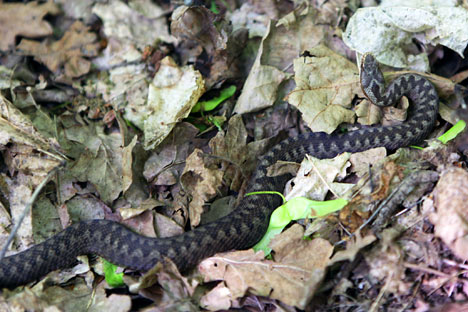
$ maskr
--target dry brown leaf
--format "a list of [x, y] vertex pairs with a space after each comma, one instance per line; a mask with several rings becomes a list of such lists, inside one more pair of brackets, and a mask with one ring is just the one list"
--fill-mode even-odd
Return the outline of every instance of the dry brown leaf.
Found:
[[39, 5], [38, 2], [30, 2], [26, 4], [14, 3], [4, 3], [0, 4], [0, 50], [5, 51], [15, 46], [15, 40], [17, 36], [23, 36], [33, 38], [51, 35], [53, 30], [49, 23], [43, 20], [44, 16], [48, 14], [55, 15], [60, 12], [58, 7], [51, 1]]
[[64, 71], [63, 75], [67, 78], [75, 78], [83, 75], [89, 72], [91, 66], [90, 62], [83, 57], [90, 57], [97, 56], [99, 45], [96, 41], [97, 37], [94, 33], [89, 32], [89, 28], [79, 21], [76, 21], [59, 41], [52, 42], [48, 40], [41, 42], [25, 39], [22, 40], [18, 46], [19, 49], [30, 55], [34, 56], [36, 60], [46, 65], [56, 75], [63, 65]]
[[[269, 297], [303, 309], [315, 292], [325, 274], [326, 269], [334, 247], [327, 241], [320, 238], [309, 240], [303, 240], [304, 231], [301, 225], [294, 225], [290, 228], [276, 237], [270, 245], [275, 252], [275, 261], [263, 260], [263, 252], [254, 252], [251, 248], [250, 250], [219, 254], [205, 260], [199, 265], [199, 269], [203, 276], [205, 281], [224, 280], [223, 285], [216, 289], [214, 294], [208, 293], [201, 301], [206, 304], [212, 304], [215, 296], [226, 307], [226, 300], [232, 300], [244, 296], [248, 290], [252, 294]], [[211, 310], [214, 306], [207, 306]]]
[[200, 218], [203, 211], [203, 205], [208, 201], [214, 198], [217, 194], [218, 188], [221, 186], [224, 173], [215, 166], [215, 168], [209, 168], [205, 162], [204, 152], [196, 148], [191, 155], [187, 158], [184, 171], [181, 177], [181, 181], [183, 184], [185, 189], [190, 191], [192, 199], [189, 205], [189, 214], [191, 226], [197, 226], [200, 222]]
[[466, 190], [468, 183], [468, 172], [464, 169], [452, 167], [445, 171], [440, 178], [433, 192], [435, 199], [434, 205], [437, 212], [430, 215], [430, 220], [434, 225], [434, 234], [438, 237], [453, 251], [453, 253], [462, 259], [468, 260], [468, 194]]

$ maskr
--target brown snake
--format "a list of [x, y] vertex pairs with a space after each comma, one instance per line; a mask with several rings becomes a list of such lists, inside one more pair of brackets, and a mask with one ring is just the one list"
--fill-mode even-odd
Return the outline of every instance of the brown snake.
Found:
[[[11, 288], [35, 280], [54, 270], [75, 265], [77, 255], [90, 254], [97, 254], [118, 265], [145, 271], [151, 268], [165, 257], [170, 258], [181, 271], [194, 267], [201, 260], [218, 252], [235, 249], [244, 249], [250, 247], [260, 240], [267, 228], [271, 212], [282, 203], [280, 197], [275, 195], [254, 195], [243, 198], [236, 210], [221, 219], [175, 237], [163, 238], [152, 238], [139, 235], [115, 222], [103, 220], [94, 220], [75, 223], [56, 235], [43, 242], [15, 255], [4, 258], [0, 263], [0, 287]], [[361, 86], [367, 97], [377, 106], [386, 106], [394, 103], [405, 94], [411, 101], [407, 122], [398, 125], [363, 128], [359, 130], [337, 135], [330, 135], [323, 133], [308, 133], [282, 141], [259, 159], [257, 168], [248, 185], [247, 192], [267, 190], [281, 190], [289, 176], [271, 177], [266, 176], [266, 168], [278, 160], [298, 162], [307, 154], [320, 158], [331, 158], [342, 152], [357, 152], [381, 146], [392, 150], [419, 142], [427, 136], [435, 124], [439, 100], [435, 89], [431, 83], [421, 76], [413, 74], [402, 75], [394, 80], [385, 89], [383, 76], [376, 61], [370, 54], [366, 54], [361, 65]]]

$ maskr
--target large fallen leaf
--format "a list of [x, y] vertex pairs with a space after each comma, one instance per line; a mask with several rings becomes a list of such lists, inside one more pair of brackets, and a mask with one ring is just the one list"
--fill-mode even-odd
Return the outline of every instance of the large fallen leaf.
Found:
[[274, 239], [270, 245], [275, 252], [275, 261], [263, 260], [263, 252], [254, 253], [253, 250], [240, 251], [216, 255], [201, 262], [199, 268], [204, 278], [205, 282], [219, 280], [223, 280], [222, 285], [214, 289], [215, 294], [210, 292], [201, 299], [201, 304], [212, 310], [219, 308], [228, 308], [227, 303], [235, 299], [246, 295], [247, 291], [255, 295], [266, 296], [300, 308], [304, 309], [322, 281], [334, 247], [327, 241], [320, 238], [309, 240], [303, 240], [304, 231], [302, 226], [294, 225]]
[[401, 68], [407, 66], [409, 59], [405, 53], [415, 38], [422, 43], [435, 45], [441, 44], [454, 50], [462, 56], [468, 41], [468, 12], [466, 8], [455, 6], [454, 2], [444, 1], [444, 6], [437, 4], [432, 5], [428, 3], [426, 5], [420, 1], [398, 1], [392, 0], [383, 2], [381, 6], [358, 9], [351, 18], [343, 35], [343, 40], [349, 47], [362, 53], [371, 52], [375, 55], [378, 61], [384, 64]]
[[[285, 74], [274, 66], [266, 65], [262, 64], [263, 41], [259, 48], [256, 60], [244, 84], [244, 87], [237, 101], [234, 111], [239, 114], [249, 112], [256, 111], [267, 107], [273, 105], [276, 99], [276, 95], [278, 87], [285, 77]], [[268, 31], [263, 40], [268, 36], [270, 25]]]
[[81, 76], [89, 72], [91, 66], [90, 62], [83, 57], [92, 57], [97, 56], [99, 45], [96, 41], [97, 39], [96, 34], [89, 32], [89, 28], [79, 21], [76, 21], [59, 41], [52, 41], [46, 40], [42, 42], [32, 41], [34, 40], [23, 39], [17, 47], [28, 55], [33, 55], [36, 60], [46, 65], [56, 75], [63, 65], [64, 71], [63, 75], [67, 78], [73, 78]]
[[324, 46], [318, 46], [309, 52], [314, 57], [300, 57], [294, 60], [294, 65], [296, 88], [287, 96], [286, 100], [291, 104], [297, 107], [302, 113], [303, 118], [309, 127], [314, 131], [320, 131], [331, 133], [343, 122], [354, 123], [355, 113], [350, 109], [353, 97], [361, 92], [358, 73], [356, 66], [345, 58]]
[[4, 3], [0, 4], [0, 35], [1, 39], [0, 44], [0, 50], [5, 51], [15, 46], [15, 40], [17, 36], [23, 36], [31, 38], [43, 37], [52, 34], [53, 30], [49, 23], [43, 20], [44, 16], [48, 14], [55, 15], [61, 11], [59, 9], [51, 0], [46, 3], [40, 4], [37, 2], [30, 2], [26, 4], [18, 3]]

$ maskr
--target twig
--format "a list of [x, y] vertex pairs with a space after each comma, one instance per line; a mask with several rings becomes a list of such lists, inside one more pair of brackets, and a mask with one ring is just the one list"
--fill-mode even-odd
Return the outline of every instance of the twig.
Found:
[[0, 253], [0, 261], [3, 259], [8, 249], [24, 219], [29, 213], [34, 202], [41, 191], [51, 178], [63, 164], [63, 163], [51, 170], [41, 183], [37, 187], [33, 193], [30, 200], [25, 207], [19, 219], [18, 219], [11, 232], [6, 243], [2, 249]]

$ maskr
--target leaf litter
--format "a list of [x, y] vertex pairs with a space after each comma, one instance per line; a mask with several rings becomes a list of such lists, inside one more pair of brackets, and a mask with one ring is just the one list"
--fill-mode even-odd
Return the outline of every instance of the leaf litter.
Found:
[[[0, 239], [3, 243], [34, 190], [50, 170], [66, 160], [66, 167], [46, 186], [17, 235], [10, 253], [27, 248], [74, 222], [86, 219], [107, 219], [120, 222], [145, 235], [155, 237], [173, 236], [199, 224], [216, 199], [230, 207], [242, 196], [258, 157], [280, 140], [304, 131], [347, 132], [364, 125], [397, 123], [405, 119], [408, 102], [404, 100], [395, 108], [382, 111], [363, 100], [354, 51], [371, 51], [385, 64], [429, 72], [429, 63], [438, 74], [451, 69], [452, 75], [423, 74], [434, 83], [442, 99], [439, 124], [432, 139], [460, 120], [459, 107], [463, 88], [448, 79], [464, 84], [463, 59], [454, 68], [447, 65], [449, 52], [439, 47], [428, 49], [426, 45], [440, 43], [462, 55], [467, 43], [460, 23], [453, 27], [444, 20], [466, 16], [467, 7], [450, 2], [441, 7], [429, 1], [419, 8], [412, 3], [383, 2], [381, 7], [359, 7], [355, 1], [274, 2], [250, 1], [238, 6], [232, 1], [213, 1], [207, 6], [177, 6], [172, 1], [159, 4], [146, 0], [126, 2], [115, 0], [105, 3], [91, 0], [74, 7], [63, 1], [61, 9], [52, 2], [0, 3], [2, 53], [0, 140], [3, 160], [0, 188]], [[4, 290], [0, 300], [0, 309], [66, 311], [127, 311], [134, 310], [159, 311], [244, 308], [251, 311], [396, 310], [426, 311], [432, 308], [442, 309], [455, 300], [466, 302], [466, 217], [465, 206], [466, 164], [460, 155], [467, 152], [462, 138], [446, 144], [432, 143], [425, 150], [401, 149], [389, 156], [383, 148], [319, 161], [306, 157], [302, 164], [278, 164], [269, 169], [296, 174], [287, 188], [291, 197], [302, 196], [323, 200], [340, 196], [352, 200], [345, 209], [326, 217], [294, 223], [273, 240], [271, 258], [250, 249], [219, 254], [204, 260], [193, 273], [182, 275], [171, 262], [161, 263], [139, 280], [137, 273], [119, 268], [129, 289], [112, 289], [105, 281], [101, 262], [81, 256], [82, 262], [74, 268], [52, 273], [44, 280], [13, 291]], [[422, 182], [400, 203], [401, 213], [390, 215], [389, 226], [376, 232], [363, 225], [377, 207], [397, 190], [412, 171], [429, 169], [441, 174], [438, 184]], [[235, 85], [234, 96], [212, 110], [189, 114], [206, 91], [219, 91]], [[368, 22], [390, 19], [380, 39], [395, 38], [391, 45], [368, 39], [383, 32]], [[59, 102], [37, 95], [39, 90], [55, 94], [75, 94]], [[422, 28], [407, 24], [422, 15], [427, 17]], [[387, 71], [385, 76], [388, 81], [400, 73]]]

